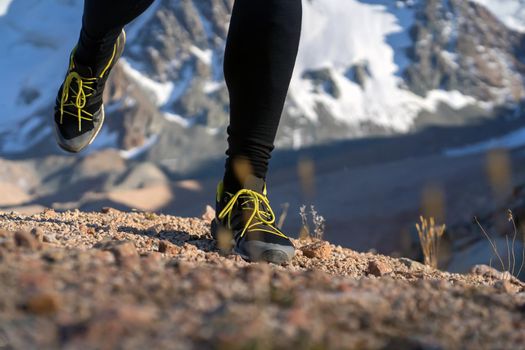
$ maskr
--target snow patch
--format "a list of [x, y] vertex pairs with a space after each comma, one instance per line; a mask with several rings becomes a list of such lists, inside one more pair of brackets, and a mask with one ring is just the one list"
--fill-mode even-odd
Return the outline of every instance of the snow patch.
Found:
[[[309, 119], [317, 122], [318, 106], [323, 105], [333, 117], [348, 124], [357, 126], [363, 123], [372, 123], [397, 132], [408, 132], [422, 109], [436, 110], [438, 102], [450, 104], [453, 108], [458, 109], [477, 102], [474, 98], [467, 97], [457, 92], [431, 91], [425, 99], [402, 88], [403, 81], [399, 74], [409, 62], [408, 58], [396, 56], [400, 52], [404, 52], [403, 48], [411, 44], [408, 36], [415, 10], [409, 6], [398, 6], [394, 3], [378, 0], [332, 0], [328, 1], [312, 0], [303, 3], [303, 30], [296, 68], [290, 87], [290, 100], [295, 113], [299, 111]], [[329, 77], [337, 89], [337, 94], [320, 91], [304, 73], [321, 70], [329, 73]], [[348, 71], [365, 61], [367, 74], [363, 83], [355, 82], [348, 77]]]
[[10, 5], [13, 0], [0, 0], [0, 16], [6, 15], [5, 14], [8, 10]]
[[218, 91], [222, 88], [223, 84], [222, 82], [216, 81], [206, 81], [204, 85], [203, 91], [207, 94], [210, 94]]
[[486, 152], [493, 149], [512, 149], [519, 148], [525, 146], [525, 127], [513, 132], [508, 134], [501, 137], [492, 139], [464, 147], [445, 150], [444, 153], [446, 156], [457, 157], [465, 156], [475, 154]]
[[159, 134], [155, 134], [150, 136], [142, 146], [137, 147], [127, 150], [120, 150], [120, 156], [125, 159], [132, 159], [137, 157], [144, 153], [153, 146], [157, 142], [159, 138]]
[[190, 48], [190, 52], [194, 54], [200, 61], [209, 66], [212, 64], [213, 52], [213, 51], [209, 49], [205, 50], [201, 50], [201, 49], [193, 45]]
[[[39, 0], [9, 1], [2, 0], [1, 5], [4, 12], [0, 18], [0, 72], [3, 84], [0, 85], [0, 110], [2, 114], [0, 125], [0, 131], [13, 132], [12, 128], [13, 124], [29, 118], [35, 118], [36, 113], [43, 108], [52, 104], [67, 68], [69, 52], [75, 44], [80, 29], [83, 1], [79, 0], [62, 1], [56, 0], [37, 1]], [[20, 99], [24, 91], [37, 91], [35, 98], [28, 102]]]
[[125, 73], [147, 92], [149, 92], [154, 99], [156, 106], [162, 106], [168, 102], [172, 93], [174, 89], [174, 85], [172, 82], [160, 83], [154, 80], [149, 78], [138, 70], [133, 68], [129, 62], [124, 58], [119, 61]]
[[525, 0], [470, 0], [480, 4], [487, 8], [490, 11], [503, 23], [508, 27], [513, 30], [521, 32], [525, 32]]
[[435, 113], [440, 104], [446, 104], [450, 107], [455, 110], [459, 110], [468, 106], [471, 105], [479, 104], [477, 100], [471, 96], [467, 96], [456, 90], [457, 91], [431, 90], [427, 95], [426, 99], [422, 101], [422, 106], [428, 111]]
[[1, 148], [2, 152], [9, 153], [16, 153], [21, 152], [28, 148], [32, 147], [52, 134], [52, 130], [50, 126], [42, 125], [42, 121], [40, 117], [36, 117], [17, 124], [15, 128], [18, 131], [14, 134], [9, 134], [5, 136], [5, 141]]
[[177, 114], [169, 112], [164, 112], [163, 115], [166, 120], [170, 122], [176, 123], [180, 125], [185, 128], [187, 128], [193, 125], [195, 123], [193, 123], [189, 120]]

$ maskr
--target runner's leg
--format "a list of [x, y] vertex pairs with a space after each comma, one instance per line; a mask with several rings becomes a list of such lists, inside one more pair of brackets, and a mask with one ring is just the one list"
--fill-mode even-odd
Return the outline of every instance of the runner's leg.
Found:
[[152, 4], [154, 0], [84, 0], [84, 12], [82, 20], [82, 27], [75, 57], [78, 61], [86, 65], [92, 65], [99, 61], [102, 61], [111, 54], [113, 46], [125, 25], [129, 23], [141, 14]]
[[296, 59], [301, 29], [302, 9], [301, 0], [235, 0], [226, 47], [224, 67], [225, 76], [230, 96], [230, 124], [228, 128], [228, 147], [224, 182], [225, 188], [234, 192], [240, 185], [234, 173], [234, 163], [240, 159], [247, 161], [253, 175], [265, 179], [276, 134]]

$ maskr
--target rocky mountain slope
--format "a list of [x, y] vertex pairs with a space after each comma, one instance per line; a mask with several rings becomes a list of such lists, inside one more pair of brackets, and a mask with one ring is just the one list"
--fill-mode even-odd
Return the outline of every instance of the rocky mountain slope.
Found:
[[[525, 93], [523, 78], [523, 36], [521, 27], [507, 23], [506, 14], [495, 10], [492, 1], [420, 0], [389, 1], [381, 0], [316, 0], [304, 2], [304, 25], [299, 56], [277, 142], [280, 147], [297, 148], [340, 139], [411, 131], [427, 124], [466, 123], [472, 116], [483, 117], [501, 114], [500, 106], [511, 111], [517, 110]], [[232, 0], [185, 1], [177, 0], [162, 0], [156, 2], [146, 13], [128, 28], [129, 40], [125, 56], [112, 78], [106, 99], [109, 113], [108, 124], [94, 148], [118, 148], [124, 158], [132, 158], [140, 155], [180, 171], [193, 167], [199, 162], [222, 153], [225, 145], [224, 134], [228, 116], [228, 96], [222, 74], [222, 59]], [[24, 1], [2, 1], [4, 8], [0, 17], [0, 32], [4, 38], [0, 47], [5, 54], [1, 59], [0, 72], [9, 87], [0, 96], [3, 123], [0, 127], [0, 147], [2, 153], [27, 157], [56, 153], [48, 123], [55, 92], [65, 69], [68, 52], [74, 44], [80, 23], [82, 1], [34, 1], [29, 12]], [[440, 110], [442, 104], [454, 110], [454, 118]], [[522, 6], [518, 0], [506, 0], [512, 4]]]
[[126, 213], [107, 208], [101, 213], [66, 212], [60, 214], [49, 210], [34, 216], [2, 213], [0, 220], [0, 348], [142, 348], [146, 347], [188, 349], [207, 347], [220, 348], [349, 348], [384, 349], [459, 348], [470, 349], [519, 348], [525, 340], [525, 284], [485, 266], [477, 266], [467, 275], [443, 273], [405, 258], [395, 259], [373, 254], [362, 254], [320, 241], [295, 241], [299, 251], [291, 264], [283, 267], [242, 261], [237, 255], [219, 255], [209, 234], [209, 221], [193, 218], [186, 219], [143, 212]]
[[[364, 251], [374, 248], [382, 252], [417, 252], [417, 242], [405, 250], [406, 239], [421, 211], [424, 191], [433, 185], [443, 188], [448, 227], [461, 227], [468, 239], [451, 261], [474, 261], [465, 258], [473, 241], [483, 254], [475, 254], [476, 263], [489, 261], [491, 253], [476, 227], [470, 223], [472, 216], [493, 214], [495, 205], [484, 153], [494, 148], [512, 149], [511, 187], [525, 182], [524, 154], [519, 148], [525, 145], [525, 125], [522, 118], [524, 44], [523, 0], [401, 0], [304, 0], [304, 25], [300, 51], [271, 167], [271, 198], [278, 212], [282, 203], [290, 205], [286, 229], [296, 236], [300, 229], [299, 206], [312, 203], [327, 220], [328, 235], [337, 243]], [[124, 58], [114, 70], [106, 98], [109, 121], [90, 151], [76, 157], [61, 155], [55, 144], [49, 123], [53, 102], [80, 25], [81, 0], [0, 0], [0, 74], [5, 83], [0, 86], [0, 158], [0, 178], [0, 209], [36, 213], [45, 208], [97, 210], [104, 206], [193, 215], [211, 202], [223, 164], [210, 159], [221, 156], [226, 146], [224, 137], [228, 114], [228, 100], [221, 65], [232, 0], [158, 0], [143, 16], [127, 28], [129, 41]], [[305, 174], [316, 179], [310, 181], [318, 191], [305, 193]]]

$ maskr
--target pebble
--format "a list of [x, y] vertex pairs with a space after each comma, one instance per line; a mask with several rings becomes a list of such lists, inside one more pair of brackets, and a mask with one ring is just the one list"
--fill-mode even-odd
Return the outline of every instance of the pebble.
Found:
[[499, 280], [494, 283], [494, 287], [499, 291], [506, 293], [513, 294], [517, 294], [521, 289], [520, 287], [512, 283], [508, 280]]
[[43, 242], [46, 243], [53, 243], [57, 242], [56, 237], [56, 235], [52, 234], [45, 234], [43, 237]]
[[36, 227], [31, 230], [31, 233], [38, 241], [43, 242], [44, 240], [45, 233], [44, 232], [41, 228], [37, 227]]
[[[161, 347], [167, 344], [190, 348], [212, 343], [224, 348], [257, 345], [291, 349], [298, 345], [326, 344], [326, 348], [385, 348], [389, 339], [424, 339], [424, 348], [453, 348], [460, 344], [470, 348], [513, 348], [525, 339], [515, 330], [523, 327], [522, 316], [525, 311], [525, 295], [520, 284], [512, 279], [498, 281], [484, 275], [453, 275], [434, 270], [414, 261], [356, 252], [321, 241], [295, 242], [298, 252], [292, 263], [285, 267], [247, 262], [237, 255], [221, 256], [210, 245], [209, 224], [201, 220], [157, 215], [149, 222], [142, 213], [119, 213], [111, 216], [100, 213], [56, 213], [56, 219], [45, 221], [41, 216], [20, 218], [6, 214], [1, 222], [0, 241], [11, 242], [13, 249], [0, 249], [0, 307], [14, 338], [24, 341], [24, 336], [35, 343], [22, 343], [21, 348], [111, 348], [125, 343], [128, 348]], [[42, 244], [37, 253], [24, 249], [16, 249], [13, 233], [27, 226], [42, 229], [44, 240], [55, 235], [65, 238], [52, 245]], [[80, 234], [79, 225], [98, 227], [96, 235]], [[484, 344], [480, 347], [477, 338], [471, 336], [471, 329], [482, 331]], [[35, 243], [40, 234], [26, 232]], [[31, 330], [25, 322], [12, 321], [31, 319]], [[161, 232], [160, 236], [148, 236], [149, 232]], [[391, 348], [403, 347], [402, 341]]]
[[14, 240], [16, 245], [19, 247], [25, 248], [31, 250], [36, 250], [38, 249], [40, 245], [37, 239], [31, 234], [26, 231], [16, 231], [14, 235]]
[[110, 207], [103, 207], [101, 210], [102, 213], [107, 214], [116, 214], [120, 213], [120, 211], [114, 208]]
[[110, 241], [104, 243], [102, 249], [105, 250], [111, 251], [114, 255], [117, 262], [120, 266], [129, 267], [136, 267], [140, 261], [140, 258], [134, 243], [130, 241]]
[[210, 222], [215, 218], [216, 214], [215, 209], [209, 205], [207, 205], [204, 212], [201, 216], [201, 218], [205, 221]]
[[164, 253], [170, 255], [176, 255], [180, 254], [182, 249], [178, 246], [168, 241], [164, 240], [163, 240], [159, 242], [159, 246], [158, 250], [160, 253]]
[[424, 270], [428, 270], [429, 268], [425, 265], [419, 262], [406, 258], [399, 258], [398, 260], [410, 270], [413, 271]]
[[41, 292], [33, 295], [28, 298], [24, 304], [23, 307], [27, 312], [38, 315], [48, 315], [53, 314], [57, 312], [60, 306], [58, 298], [55, 294], [46, 292]]
[[46, 209], [42, 212], [42, 216], [45, 218], [53, 218], [57, 216], [57, 213], [52, 209]]
[[301, 247], [301, 250], [304, 256], [310, 258], [327, 259], [331, 257], [332, 251], [331, 245], [326, 241], [320, 241]]
[[368, 266], [368, 273], [373, 275], [376, 276], [383, 276], [392, 273], [393, 271], [392, 267], [388, 264], [379, 260], [370, 260]]

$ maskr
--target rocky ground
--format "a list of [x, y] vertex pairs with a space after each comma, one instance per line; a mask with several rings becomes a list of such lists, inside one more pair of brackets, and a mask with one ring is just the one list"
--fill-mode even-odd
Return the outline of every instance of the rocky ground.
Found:
[[408, 259], [396, 259], [369, 253], [363, 254], [321, 241], [294, 241], [299, 250], [291, 264], [283, 267], [244, 261], [237, 256], [219, 254], [209, 233], [208, 219], [182, 218], [139, 212], [126, 213], [107, 208], [99, 213], [68, 212], [60, 213], [49, 210], [34, 216], [0, 213], [0, 349], [55, 348], [73, 349], [136, 348], [181, 348], [257, 349], [278, 348], [425, 349], [461, 348], [468, 349], [518, 349], [525, 343], [525, 284], [485, 266], [477, 266], [467, 275], [443, 273]]

